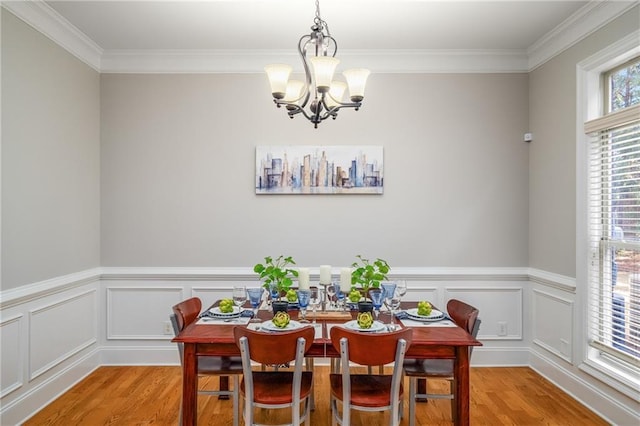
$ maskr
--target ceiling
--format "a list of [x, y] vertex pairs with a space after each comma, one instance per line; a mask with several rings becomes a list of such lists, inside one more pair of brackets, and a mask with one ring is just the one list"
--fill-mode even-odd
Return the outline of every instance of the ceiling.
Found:
[[[308, 33], [315, 14], [315, 2], [311, 0], [220, 0], [216, 1], [46, 1], [49, 5], [103, 49], [295, 49], [300, 35]], [[345, 49], [526, 49], [585, 5], [587, 1], [436, 1], [382, 0], [321, 0], [320, 5], [321, 16], [328, 23], [331, 33]]]
[[[107, 1], [82, 1], [34, 0], [28, 8], [21, 2], [3, 1], [4, 6], [20, 15], [38, 6], [37, 24], [41, 25], [43, 15], [82, 41], [83, 45], [76, 50], [87, 51], [88, 63], [101, 71], [123, 72], [152, 70], [158, 67], [166, 67], [166, 71], [187, 70], [216, 71], [257, 71], [257, 64], [281, 61], [296, 61], [298, 38], [309, 33], [315, 14], [315, 0]], [[339, 47], [338, 57], [356, 58], [354, 66], [368, 66], [375, 71], [390, 71], [402, 67], [408, 72], [428, 69], [450, 71], [471, 58], [478, 63], [468, 70], [480, 69], [482, 61], [498, 71], [525, 71], [531, 68], [532, 51], [549, 40], [550, 36], [566, 33], [566, 29], [594, 10], [603, 9], [601, 1], [487, 0], [320, 0], [320, 11]], [[42, 32], [55, 39], [56, 30], [49, 29]], [[634, 4], [638, 1], [617, 1], [608, 3]], [[62, 41], [64, 47], [73, 45], [72, 41]], [[407, 59], [408, 64], [396, 65]], [[250, 65], [248, 57], [256, 60]]]

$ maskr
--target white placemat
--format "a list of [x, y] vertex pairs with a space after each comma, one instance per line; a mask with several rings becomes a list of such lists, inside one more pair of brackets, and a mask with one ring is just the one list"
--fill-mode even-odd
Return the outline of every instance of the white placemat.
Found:
[[449, 320], [434, 321], [430, 322], [420, 321], [410, 319], [406, 318], [408, 319], [397, 320], [402, 322], [404, 326], [411, 327], [456, 327], [456, 324]]
[[206, 317], [202, 317], [204, 318], [200, 318], [197, 324], [202, 325], [200, 324], [209, 325], [241, 325], [248, 324], [251, 318], [247, 317], [238, 317], [226, 320], [225, 319]]
[[[314, 324], [310, 323], [309, 324], [303, 323], [304, 326], [313, 325], [315, 334], [314, 339], [318, 339], [323, 337], [322, 329], [322, 325], [323, 324], [319, 323]], [[247, 327], [248, 328], [253, 330], [264, 331], [269, 331], [262, 328], [262, 323], [249, 323]]]
[[[334, 327], [336, 326], [346, 328], [344, 325], [344, 324], [335, 323], [333, 324], [327, 324], [327, 335], [330, 339], [330, 330]], [[374, 332], [376, 333], [384, 333], [388, 332], [388, 329], [386, 327], [382, 330]]]

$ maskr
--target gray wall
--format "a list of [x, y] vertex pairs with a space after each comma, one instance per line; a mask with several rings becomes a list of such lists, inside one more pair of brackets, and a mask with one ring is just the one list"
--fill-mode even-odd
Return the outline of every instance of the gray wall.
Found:
[[[387, 259], [394, 266], [526, 266], [528, 261], [528, 145], [521, 140], [528, 129], [528, 78], [526, 74], [458, 75], [372, 74], [364, 106], [359, 112], [343, 110], [336, 121], [325, 122], [317, 129], [302, 118], [290, 119], [272, 104], [265, 75], [103, 75], [101, 79], [102, 266], [251, 266], [267, 255], [292, 254], [300, 265], [348, 265], [356, 254]], [[255, 146], [262, 145], [383, 145], [385, 161], [385, 193], [381, 196], [292, 196], [254, 195]]]
[[99, 97], [99, 74], [85, 65], [56, 44], [18, 19], [4, 9], [2, 15], [2, 277], [1, 289], [5, 290], [98, 266], [100, 261], [99, 244], [100, 203], [99, 186], [99, 132], [100, 126]]
[[529, 91], [530, 103], [530, 127], [535, 139], [531, 144], [529, 171], [530, 175], [529, 202], [530, 206], [529, 241], [529, 266], [571, 277], [576, 277], [576, 213], [585, 214], [576, 210], [576, 119], [576, 64], [608, 46], [640, 27], [640, 10], [636, 7], [606, 26], [530, 73]]

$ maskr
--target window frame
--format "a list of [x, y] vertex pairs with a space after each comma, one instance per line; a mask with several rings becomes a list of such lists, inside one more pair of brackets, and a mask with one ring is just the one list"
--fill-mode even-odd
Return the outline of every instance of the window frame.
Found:
[[577, 64], [576, 145], [576, 168], [577, 172], [576, 189], [576, 282], [585, 289], [576, 293], [580, 309], [576, 312], [577, 330], [574, 342], [580, 350], [575, 354], [580, 358], [575, 360], [580, 370], [608, 384], [634, 400], [640, 402], [640, 394], [638, 390], [640, 383], [637, 371], [619, 362], [605, 351], [600, 350], [589, 342], [589, 328], [591, 321], [589, 300], [590, 294], [589, 269], [591, 261], [598, 261], [600, 256], [597, 248], [590, 246], [588, 227], [589, 190], [588, 181], [589, 136], [585, 132], [585, 122], [604, 116], [603, 112], [608, 108], [605, 101], [605, 82], [604, 73], [623, 66], [640, 54], [640, 47], [637, 42], [640, 35], [640, 30], [636, 30], [624, 38]]

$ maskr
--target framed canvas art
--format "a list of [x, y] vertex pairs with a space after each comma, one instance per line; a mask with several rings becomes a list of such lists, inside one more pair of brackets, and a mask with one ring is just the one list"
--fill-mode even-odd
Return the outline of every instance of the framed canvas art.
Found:
[[384, 181], [383, 168], [383, 146], [257, 146], [256, 151], [256, 165], [255, 182], [256, 194], [382, 194]]

